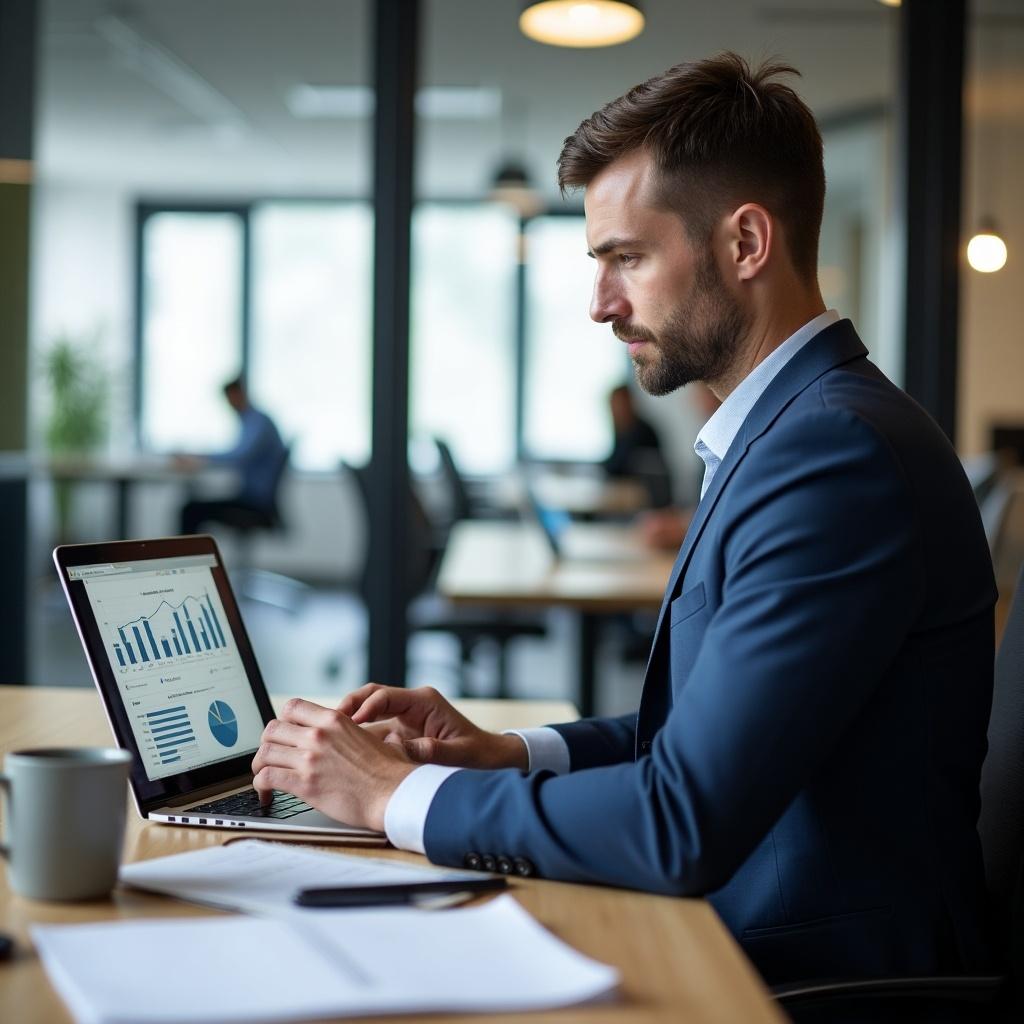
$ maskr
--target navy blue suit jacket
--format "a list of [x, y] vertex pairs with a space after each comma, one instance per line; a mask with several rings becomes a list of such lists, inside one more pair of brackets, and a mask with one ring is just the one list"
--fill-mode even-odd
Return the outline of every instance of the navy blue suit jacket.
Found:
[[570, 748], [571, 774], [462, 771], [445, 780], [431, 805], [425, 825], [426, 852], [435, 863], [462, 864], [468, 851], [527, 858], [544, 877], [609, 884], [683, 896], [706, 896], [768, 980], [983, 969], [988, 965], [981, 858], [976, 823], [992, 683], [994, 580], [976, 504], [953, 449], [930, 418], [875, 367], [846, 319], [822, 331], [792, 358], [753, 407], [698, 508], [671, 575], [658, 623], [638, 714], [557, 726]]

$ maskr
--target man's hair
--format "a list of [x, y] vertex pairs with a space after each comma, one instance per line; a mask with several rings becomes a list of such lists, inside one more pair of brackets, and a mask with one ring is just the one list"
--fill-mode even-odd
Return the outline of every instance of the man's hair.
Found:
[[245, 392], [245, 382], [243, 377], [240, 375], [222, 384], [222, 389], [225, 394], [233, 392]]
[[642, 148], [651, 153], [658, 171], [658, 204], [679, 213], [692, 240], [702, 243], [709, 239], [716, 219], [746, 201], [762, 204], [782, 225], [793, 266], [804, 279], [813, 279], [817, 269], [817, 252], [825, 189], [821, 136], [811, 111], [791, 87], [773, 79], [799, 71], [777, 60], [766, 61], [754, 69], [736, 53], [726, 52], [705, 60], [679, 64], [635, 87], [585, 120], [565, 142], [558, 163], [558, 180], [562, 193], [587, 185], [606, 167], [623, 155]]

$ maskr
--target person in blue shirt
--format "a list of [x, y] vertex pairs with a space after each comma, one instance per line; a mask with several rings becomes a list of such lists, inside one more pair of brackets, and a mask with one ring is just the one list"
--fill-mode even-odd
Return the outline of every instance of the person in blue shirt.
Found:
[[218, 522], [237, 527], [273, 526], [278, 516], [276, 500], [278, 483], [288, 458], [288, 451], [276, 426], [269, 416], [251, 404], [242, 378], [235, 378], [224, 385], [223, 391], [226, 399], [241, 420], [241, 432], [232, 449], [199, 457], [184, 457], [180, 462], [194, 465], [209, 464], [235, 469], [240, 480], [237, 492], [223, 499], [206, 500], [190, 499], [181, 509], [180, 534], [198, 533], [206, 524]]

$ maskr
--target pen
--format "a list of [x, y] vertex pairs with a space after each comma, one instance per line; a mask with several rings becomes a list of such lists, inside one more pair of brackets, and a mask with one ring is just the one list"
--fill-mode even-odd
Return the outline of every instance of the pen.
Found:
[[362, 907], [413, 904], [447, 894], [489, 892], [506, 888], [507, 882], [503, 876], [453, 879], [385, 885], [355, 886], [332, 888], [309, 888], [300, 890], [294, 897], [294, 902], [300, 906], [318, 908]]

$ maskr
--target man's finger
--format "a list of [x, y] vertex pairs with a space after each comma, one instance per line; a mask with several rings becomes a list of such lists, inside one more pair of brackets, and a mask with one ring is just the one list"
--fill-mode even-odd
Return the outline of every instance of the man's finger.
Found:
[[256, 775], [264, 767], [270, 766], [275, 767], [300, 768], [304, 754], [294, 746], [287, 746], [275, 743], [263, 742], [257, 751], [252, 763], [252, 770]]
[[280, 790], [284, 793], [290, 793], [301, 798], [302, 777], [298, 772], [288, 768], [282, 768], [271, 765], [266, 765], [258, 771], [253, 779], [253, 788], [262, 796], [272, 794], [274, 790]]
[[391, 687], [382, 687], [367, 698], [352, 716], [352, 721], [358, 724], [401, 716], [422, 701], [422, 697], [416, 698], [417, 691]]
[[350, 717], [370, 695], [380, 689], [384, 688], [383, 684], [375, 683], [368, 683], [345, 696], [337, 706], [337, 711]]
[[273, 719], [265, 728], [261, 738], [261, 742], [293, 747], [304, 747], [307, 736], [308, 727], [291, 723], [280, 719]]
[[260, 793], [261, 803], [268, 803], [274, 791], [278, 790], [302, 797], [301, 776], [296, 772], [287, 768], [272, 766], [265, 766], [254, 776], [253, 787]]
[[337, 712], [310, 701], [297, 698], [290, 698], [284, 705], [279, 718], [284, 721], [304, 726], [326, 728], [337, 721]]

